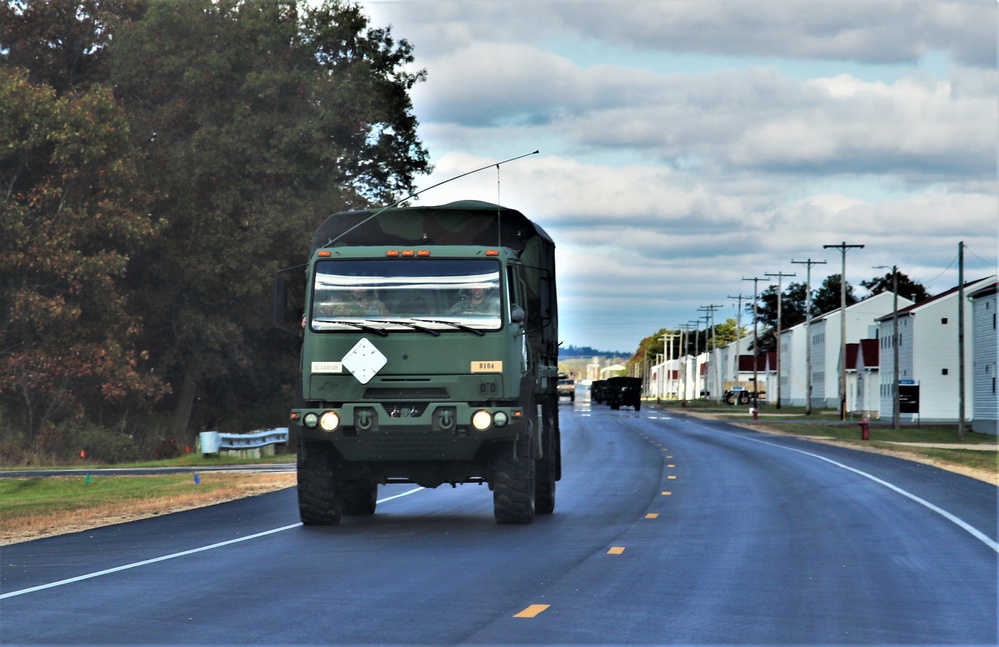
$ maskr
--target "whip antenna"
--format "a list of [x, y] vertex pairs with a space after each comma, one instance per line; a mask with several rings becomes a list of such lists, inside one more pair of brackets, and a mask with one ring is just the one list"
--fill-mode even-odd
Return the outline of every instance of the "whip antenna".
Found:
[[536, 150], [530, 153], [524, 154], [478, 168], [450, 178], [413, 193], [389, 205], [379, 209], [363, 220], [352, 227], [343, 232], [335, 238], [329, 239], [325, 246], [329, 246], [347, 234], [376, 217], [387, 210], [397, 206], [402, 203], [423, 193], [430, 190], [453, 181], [495, 166], [498, 170], [500, 165], [515, 161], [529, 156], [539, 154], [540, 150]]

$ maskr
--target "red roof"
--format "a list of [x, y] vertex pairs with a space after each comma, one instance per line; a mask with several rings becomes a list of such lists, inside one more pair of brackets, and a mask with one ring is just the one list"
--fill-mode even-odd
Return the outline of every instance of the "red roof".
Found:
[[879, 342], [875, 339], [863, 339], [858, 343], [850, 343], [846, 344], [847, 361], [846, 366], [848, 370], [856, 370], [858, 367], [858, 352], [862, 354], [863, 366], [868, 367], [879, 366]]
[[[776, 368], [776, 354], [772, 352], [771, 353], [761, 354], [756, 356], [757, 363], [756, 372], [763, 372], [767, 370], [768, 364]], [[754, 355], [738, 355], [738, 372], [754, 372], [753, 363]]]

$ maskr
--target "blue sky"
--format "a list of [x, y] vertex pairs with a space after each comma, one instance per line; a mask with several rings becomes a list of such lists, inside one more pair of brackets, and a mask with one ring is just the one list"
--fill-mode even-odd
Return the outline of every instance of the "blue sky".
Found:
[[812, 286], [840, 270], [840, 253], [822, 246], [844, 242], [866, 246], [847, 253], [847, 280], [863, 295], [859, 282], [885, 273], [873, 267], [894, 265], [936, 294], [956, 285], [958, 242], [964, 240], [967, 278], [995, 274], [999, 244], [999, 80], [996, 67], [999, 6], [994, 0], [956, 2], [656, 1], [399, 0], [361, 2], [376, 27], [391, 26], [394, 37], [408, 40], [428, 78], [411, 92], [420, 133], [436, 171], [418, 180], [418, 189], [497, 161], [538, 150], [539, 154], [444, 185], [420, 195], [418, 204], [439, 204], [458, 199], [497, 200], [539, 222], [557, 242], [560, 336], [564, 344], [633, 352], [644, 336], [697, 319], [699, 307], [721, 303], [715, 321], [736, 316], [735, 294], [752, 295], [752, 284], [741, 279], [771, 273], [798, 273], [782, 282], [805, 282], [805, 267], [790, 260], [827, 260], [812, 269]]

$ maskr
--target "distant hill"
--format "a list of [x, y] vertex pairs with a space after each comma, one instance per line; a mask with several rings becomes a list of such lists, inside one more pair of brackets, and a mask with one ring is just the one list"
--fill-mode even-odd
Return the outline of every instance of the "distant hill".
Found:
[[590, 347], [580, 347], [570, 346], [559, 348], [559, 359], [603, 357], [607, 358], [614, 357], [631, 357], [632, 353], [597, 350]]

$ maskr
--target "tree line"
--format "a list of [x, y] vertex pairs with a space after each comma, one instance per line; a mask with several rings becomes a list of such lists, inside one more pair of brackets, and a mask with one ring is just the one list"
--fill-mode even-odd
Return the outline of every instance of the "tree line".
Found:
[[415, 176], [430, 171], [427, 152], [418, 137], [409, 92], [426, 74], [412, 69], [412, 45], [373, 25], [354, 2], [335, 0], [319, 4], [285, 0], [11, 0], [0, 6], [0, 269], [0, 461], [54, 460], [83, 450], [103, 461], [177, 453], [201, 430], [240, 431], [283, 424], [292, 398], [300, 340], [272, 327], [270, 287], [275, 271], [304, 263], [311, 232], [331, 212], [389, 203], [412, 192]]
[[[756, 315], [758, 330], [759, 354], [775, 351], [778, 343], [777, 336], [778, 310], [780, 314], [780, 329], [785, 330], [804, 322], [810, 313], [813, 318], [841, 308], [841, 274], [834, 274], [827, 277], [818, 288], [812, 288], [810, 302], [808, 298], [808, 287], [805, 282], [791, 283], [781, 292], [777, 285], [771, 285], [759, 293], [756, 303]], [[741, 329], [743, 338], [752, 331], [754, 305], [751, 300], [744, 304], [742, 322], [735, 318], [730, 318], [712, 328], [695, 329], [685, 332], [682, 339], [678, 331], [663, 329], [643, 339], [629, 361], [629, 371], [655, 360], [657, 356], [672, 357], [708, 350], [713, 342], [718, 349], [737, 340]], [[930, 297], [924, 286], [900, 271], [897, 278], [899, 295], [918, 302]], [[859, 282], [869, 293], [864, 299], [893, 290], [893, 275], [889, 273]], [[854, 287], [847, 280], [845, 288], [846, 307], [863, 300], [856, 295]]]

